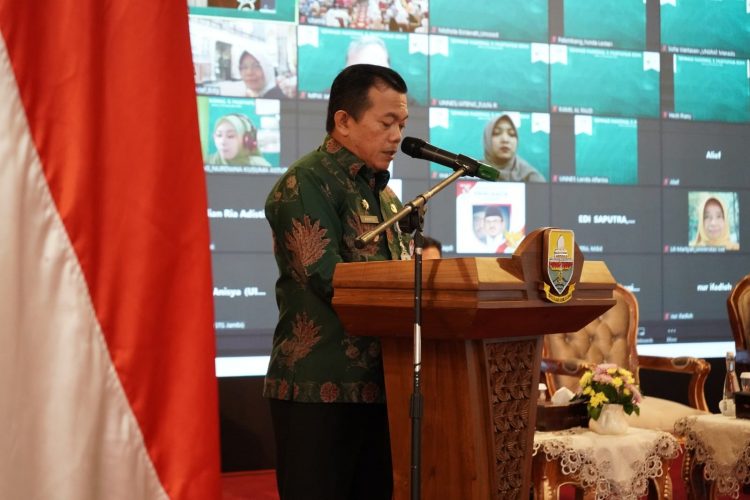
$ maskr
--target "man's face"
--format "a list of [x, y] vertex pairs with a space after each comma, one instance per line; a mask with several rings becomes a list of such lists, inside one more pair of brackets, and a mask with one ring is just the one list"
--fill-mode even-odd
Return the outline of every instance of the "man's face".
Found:
[[502, 217], [495, 215], [485, 217], [484, 221], [484, 225], [486, 234], [493, 237], [499, 235], [504, 229], [504, 221]]
[[336, 133], [335, 138], [372, 168], [378, 171], [387, 170], [397, 151], [408, 117], [407, 96], [386, 86], [375, 86], [370, 88], [368, 95], [371, 106], [356, 120], [346, 112], [341, 110], [337, 112]]

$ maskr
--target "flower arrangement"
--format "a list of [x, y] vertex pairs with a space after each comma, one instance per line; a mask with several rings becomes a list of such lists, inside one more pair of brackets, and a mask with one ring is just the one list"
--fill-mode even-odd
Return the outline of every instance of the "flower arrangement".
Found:
[[635, 384], [635, 380], [631, 372], [614, 364], [606, 363], [597, 365], [583, 375], [579, 382], [582, 392], [577, 399], [588, 399], [587, 406], [588, 416], [594, 420], [599, 418], [604, 404], [621, 404], [625, 413], [629, 415], [634, 412], [640, 415], [639, 403], [643, 400], [639, 387]]

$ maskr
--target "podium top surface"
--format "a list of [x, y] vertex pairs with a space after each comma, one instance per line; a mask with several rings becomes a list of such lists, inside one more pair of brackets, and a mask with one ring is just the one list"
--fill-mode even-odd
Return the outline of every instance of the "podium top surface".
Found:
[[[422, 260], [422, 285], [425, 290], [526, 290], [531, 282], [535, 283], [541, 280], [541, 270], [526, 280], [522, 264], [510, 257], [475, 257], [465, 258]], [[334, 289], [353, 288], [361, 288], [363, 284], [372, 289], [414, 289], [414, 261], [378, 261], [364, 263], [341, 263], [336, 266], [333, 283]], [[581, 271], [575, 288], [589, 289], [600, 288], [614, 290], [615, 281], [603, 261], [586, 261]]]
[[[423, 261], [422, 276], [422, 324], [428, 338], [495, 338], [501, 328], [504, 335], [527, 336], [578, 330], [614, 305], [613, 291], [616, 283], [603, 261], [584, 261], [583, 256], [576, 245], [571, 283], [575, 286], [568, 301], [554, 302], [545, 298], [544, 286], [549, 280], [548, 271], [542, 267], [542, 238], [539, 230], [529, 235], [512, 257], [482, 257], [428, 260]], [[414, 261], [379, 261], [360, 263], [344, 263], [337, 265], [334, 275], [334, 293], [333, 304], [347, 332], [357, 335], [403, 336], [412, 334], [414, 319]]]

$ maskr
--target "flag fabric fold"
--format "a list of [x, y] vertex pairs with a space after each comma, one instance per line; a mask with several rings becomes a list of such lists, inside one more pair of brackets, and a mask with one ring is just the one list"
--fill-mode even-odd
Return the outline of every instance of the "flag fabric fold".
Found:
[[73, 0], [26, 2], [0, 0], [0, 293], [0, 459], [0, 499], [85, 499], [219, 498], [218, 406], [214, 362], [213, 312], [206, 193], [199, 139], [186, 6], [185, 1], [117, 0]]

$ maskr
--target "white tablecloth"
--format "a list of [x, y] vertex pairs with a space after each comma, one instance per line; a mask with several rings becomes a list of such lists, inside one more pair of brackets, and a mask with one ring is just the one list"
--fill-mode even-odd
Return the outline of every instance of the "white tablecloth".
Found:
[[601, 435], [579, 427], [561, 431], [549, 432], [535, 432], [533, 454], [544, 453], [548, 461], [559, 461], [564, 475], [575, 475], [585, 488], [595, 488], [597, 499], [621, 498], [625, 500], [636, 499], [648, 493], [648, 479], [659, 477], [664, 474], [662, 460], [676, 458], [680, 445], [674, 436], [667, 432], [630, 427], [625, 435]]
[[685, 438], [685, 445], [688, 451], [693, 454], [695, 463], [704, 465], [703, 475], [705, 479], [715, 482], [719, 493], [730, 495], [734, 498], [738, 498], [741, 484], [750, 484], [750, 420], [714, 414], [697, 416], [685, 417], [677, 421], [675, 425], [675, 434]]

